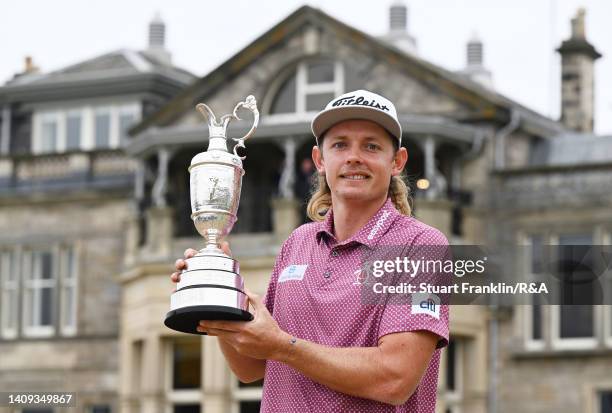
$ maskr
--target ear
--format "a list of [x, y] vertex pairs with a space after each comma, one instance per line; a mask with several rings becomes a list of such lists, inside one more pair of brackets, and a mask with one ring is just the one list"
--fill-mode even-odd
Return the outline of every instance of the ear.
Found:
[[312, 159], [319, 174], [324, 174], [325, 170], [323, 157], [322, 153], [320, 149], [316, 144], [312, 149]]
[[393, 160], [392, 172], [392, 176], [396, 176], [400, 174], [403, 170], [407, 162], [408, 158], [408, 153], [406, 148], [400, 147], [396, 153]]

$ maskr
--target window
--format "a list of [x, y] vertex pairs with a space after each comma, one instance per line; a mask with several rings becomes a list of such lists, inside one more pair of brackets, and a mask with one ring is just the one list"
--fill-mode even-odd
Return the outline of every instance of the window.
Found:
[[446, 390], [444, 399], [446, 407], [445, 410], [446, 413], [454, 413], [458, 412], [462, 397], [462, 382], [461, 378], [462, 372], [462, 366], [461, 341], [452, 336], [449, 341], [449, 344], [445, 350], [445, 354], [446, 358], [444, 374], [445, 380], [445, 390]]
[[60, 300], [61, 304], [60, 325], [62, 335], [75, 335], [77, 324], [76, 322], [77, 288], [77, 263], [75, 251], [73, 247], [66, 247], [61, 250], [60, 256], [61, 294]]
[[612, 391], [601, 391], [599, 394], [599, 413], [612, 413]]
[[78, 264], [78, 252], [77, 245], [57, 245], [43, 248], [18, 246], [0, 248], [0, 337], [7, 339], [16, 338], [22, 332], [25, 337], [47, 337], [57, 334], [68, 336], [76, 334], [77, 330]]
[[52, 152], [56, 150], [58, 142], [58, 118], [56, 114], [48, 114], [42, 118], [41, 125], [41, 133], [40, 152], [45, 153]]
[[50, 250], [36, 250], [25, 252], [24, 279], [24, 298], [23, 302], [24, 306], [23, 312], [24, 316], [24, 333], [29, 336], [47, 336], [53, 334], [53, 329], [56, 279], [54, 253]]
[[80, 149], [81, 145], [81, 138], [82, 116], [80, 111], [72, 111], [68, 113], [66, 119], [66, 150], [76, 150]]
[[202, 353], [202, 341], [200, 337], [187, 337], [173, 340], [169, 342], [168, 349], [168, 373], [166, 382], [167, 394], [166, 398], [170, 404], [169, 411], [176, 413], [200, 413], [201, 385], [201, 379], [202, 371], [201, 367]]
[[243, 383], [238, 380], [234, 380], [234, 383], [232, 387], [232, 397], [234, 404], [233, 412], [244, 413], [259, 412], [261, 403], [263, 383], [263, 380], [259, 380], [251, 383]]
[[0, 289], [2, 293], [0, 299], [0, 317], [1, 337], [5, 339], [15, 338], [17, 335], [17, 323], [19, 288], [19, 275], [16, 263], [16, 251], [0, 251]]
[[96, 149], [105, 148], [110, 147], [111, 131], [111, 120], [110, 109], [98, 109], [95, 114], [94, 141], [94, 145]]
[[120, 102], [101, 102], [96, 105], [84, 105], [80, 107], [68, 107], [51, 111], [44, 109], [35, 112], [33, 121], [32, 152], [37, 153], [43, 153], [112, 148], [116, 148], [125, 144], [128, 130], [140, 119], [141, 106], [139, 102], [124, 103]]
[[269, 113], [274, 116], [272, 121], [295, 121], [297, 115], [302, 115], [309, 119], [313, 113], [321, 110], [334, 97], [344, 92], [344, 71], [342, 63], [329, 60], [317, 60], [300, 63], [295, 70], [281, 82], [271, 103]]
[[183, 404], [178, 404], [173, 407], [173, 413], [200, 413], [200, 405], [198, 404], [189, 404], [181, 405]]
[[[581, 282], [592, 276], [592, 263], [587, 252], [593, 241], [591, 234], [565, 234], [558, 237], [557, 256], [557, 266], [556, 270], [562, 280], [559, 290], [560, 297], [565, 303], [579, 302], [593, 302], [594, 296], [594, 284]], [[597, 343], [595, 336], [595, 306], [588, 304], [567, 304], [552, 306], [553, 344], [556, 348], [593, 348]]]
[[[543, 323], [543, 303], [540, 295], [531, 295], [532, 304], [524, 306], [526, 312], [525, 316], [526, 338], [526, 347], [529, 349], [540, 349], [544, 347]], [[527, 240], [526, 252], [527, 252], [527, 282], [537, 282], [542, 280], [542, 277], [546, 271], [545, 266], [546, 259], [545, 258], [548, 252], [548, 247], [544, 245], [544, 237], [541, 235], [531, 235]]]
[[119, 120], [119, 142], [120, 146], [124, 146], [127, 142], [128, 136], [128, 132], [129, 128], [135, 124], [137, 118], [137, 114], [135, 110], [129, 107], [120, 109]]
[[88, 413], [111, 413], [111, 409], [110, 406], [106, 405], [94, 405], [89, 408]]

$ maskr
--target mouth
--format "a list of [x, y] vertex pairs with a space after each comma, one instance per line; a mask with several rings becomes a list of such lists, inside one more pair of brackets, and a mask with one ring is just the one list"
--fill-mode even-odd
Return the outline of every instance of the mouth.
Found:
[[370, 176], [366, 174], [362, 173], [350, 173], [346, 174], [339, 174], [340, 178], [353, 181], [359, 181], [366, 180], [370, 179]]

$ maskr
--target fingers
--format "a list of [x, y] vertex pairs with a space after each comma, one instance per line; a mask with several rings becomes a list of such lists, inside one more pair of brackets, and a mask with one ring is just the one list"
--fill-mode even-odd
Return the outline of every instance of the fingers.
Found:
[[231, 248], [230, 250], [229, 244], [227, 241], [223, 241], [221, 244], [221, 248], [225, 254], [226, 254], [231, 257], [232, 255]]
[[245, 291], [245, 293], [248, 297], [251, 304], [256, 311], [265, 307], [263, 303], [262, 298], [258, 295], [252, 292], [247, 288], [245, 287], [244, 293]]
[[197, 254], [198, 252], [197, 250], [190, 248], [189, 248], [185, 250], [184, 254], [184, 258], [190, 258]]
[[187, 264], [186, 259], [192, 257], [197, 254], [197, 250], [191, 248], [187, 248], [184, 253], [184, 258], [180, 258], [175, 261], [175, 267], [176, 271], [172, 273], [170, 277], [172, 281], [176, 283], [180, 281], [180, 275], [183, 270], [187, 269]]
[[183, 259], [180, 258], [175, 261], [175, 269], [178, 271], [180, 271], [186, 268], [186, 263], [184, 259]]

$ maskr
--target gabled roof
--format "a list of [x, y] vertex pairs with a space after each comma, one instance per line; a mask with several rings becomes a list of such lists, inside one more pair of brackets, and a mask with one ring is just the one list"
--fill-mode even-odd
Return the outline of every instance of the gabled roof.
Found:
[[343, 38], [359, 47], [367, 47], [369, 53], [373, 53], [415, 79], [425, 83], [463, 103], [472, 110], [473, 115], [463, 121], [490, 120], [509, 122], [512, 110], [517, 111], [521, 114], [522, 126], [532, 133], [543, 136], [557, 135], [565, 130], [561, 124], [537, 113], [502, 95], [486, 88], [458, 74], [451, 72], [411, 54], [406, 53], [384, 42], [341, 22], [319, 10], [308, 6], [303, 6], [266, 32], [228, 60], [179, 94], [158, 111], [131, 130], [131, 134], [137, 134], [153, 126], [162, 127], [170, 124], [187, 111], [191, 110], [198, 101], [223, 86], [224, 83], [237, 76], [244, 68], [253, 63], [267, 50], [286, 39], [305, 25], [325, 28], [333, 31], [335, 35]]

